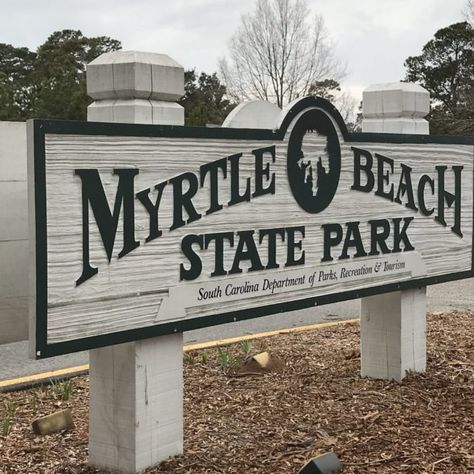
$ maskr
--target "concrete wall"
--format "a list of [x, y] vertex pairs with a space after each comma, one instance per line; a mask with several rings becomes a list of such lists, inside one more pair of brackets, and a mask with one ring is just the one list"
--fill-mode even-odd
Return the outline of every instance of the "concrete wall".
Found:
[[28, 240], [27, 183], [26, 124], [17, 122], [0, 122], [0, 343], [12, 342], [28, 338], [28, 255], [29, 251]]

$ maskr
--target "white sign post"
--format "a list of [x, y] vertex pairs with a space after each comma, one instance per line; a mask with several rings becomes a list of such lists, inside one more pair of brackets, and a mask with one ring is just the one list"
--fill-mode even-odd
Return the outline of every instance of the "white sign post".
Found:
[[[89, 433], [89, 461], [91, 465], [116, 471], [136, 473], [172, 456], [181, 454], [183, 449], [183, 340], [182, 333], [168, 335], [90, 350], [90, 410]], [[104, 54], [89, 64], [87, 74], [88, 94], [96, 100], [88, 109], [88, 120], [93, 121], [178, 125], [184, 125], [184, 109], [174, 101], [183, 95], [184, 69], [167, 55], [120, 51]]]
[[[408, 370], [422, 373], [426, 367], [426, 286], [420, 288], [405, 290], [361, 299], [361, 375], [375, 378], [401, 380]], [[373, 133], [429, 134], [429, 124], [424, 118], [429, 111], [429, 93], [420, 86], [410, 83], [391, 83], [371, 86], [364, 91], [363, 109], [364, 117], [362, 127], [364, 132]], [[273, 104], [263, 101], [256, 101], [240, 104], [226, 119], [224, 126], [239, 128], [274, 128], [281, 110]], [[412, 262], [419, 268], [412, 273], [419, 276], [423, 275], [424, 270], [421, 262]], [[403, 272], [406, 268], [398, 270]]]
[[[31, 341], [34, 357], [42, 358], [91, 348], [90, 460], [93, 465], [134, 473], [182, 451], [182, 332], [188, 330], [286, 312], [349, 299], [363, 298], [362, 374], [385, 378], [401, 378], [406, 370], [424, 368], [424, 286], [474, 276], [473, 243], [473, 139], [469, 137], [435, 137], [427, 135], [383, 133], [350, 133], [338, 111], [326, 99], [311, 97], [296, 100], [278, 115], [274, 105], [245, 104], [229, 116], [223, 128], [183, 127], [183, 109], [173, 102], [183, 93], [183, 69], [167, 56], [120, 52], [103, 55], [88, 67], [88, 90], [96, 102], [89, 107], [89, 122], [34, 120], [28, 124], [28, 190], [32, 258]], [[418, 114], [419, 106], [405, 107], [405, 100], [419, 96], [402, 93], [403, 113]], [[378, 370], [373, 358], [380, 358], [388, 369]], [[382, 342], [372, 344], [368, 336]]]
[[[424, 372], [426, 368], [426, 285], [419, 288], [409, 289], [387, 294], [361, 298], [360, 344], [361, 348], [361, 375], [375, 378], [399, 381], [405, 377], [407, 371]], [[418, 84], [397, 82], [369, 86], [363, 93], [363, 114], [362, 131], [370, 133], [387, 133], [429, 135], [429, 122], [424, 118], [429, 112], [429, 93]]]

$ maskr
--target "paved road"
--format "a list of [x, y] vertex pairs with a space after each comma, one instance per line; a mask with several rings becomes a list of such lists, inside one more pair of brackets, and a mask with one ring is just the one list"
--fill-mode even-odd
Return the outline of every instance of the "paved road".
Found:
[[[359, 299], [300, 311], [218, 326], [192, 331], [185, 333], [185, 343], [199, 342], [292, 327], [327, 321], [356, 318], [359, 313]], [[28, 359], [27, 341], [22, 342], [0, 345], [0, 380], [8, 379], [52, 370], [80, 365], [88, 362], [88, 353], [80, 353], [63, 356], [40, 361], [32, 361]], [[474, 279], [469, 279], [432, 286], [428, 288], [428, 311], [454, 310], [474, 310]]]

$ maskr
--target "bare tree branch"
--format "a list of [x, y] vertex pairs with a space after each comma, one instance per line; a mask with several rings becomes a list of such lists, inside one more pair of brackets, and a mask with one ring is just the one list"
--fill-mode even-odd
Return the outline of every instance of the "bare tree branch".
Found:
[[463, 13], [465, 19], [470, 25], [474, 27], [474, 0], [467, 0], [465, 8]]
[[229, 59], [221, 59], [219, 64], [220, 74], [229, 94], [232, 98], [242, 100], [256, 98], [273, 101], [280, 107], [296, 98], [306, 95], [314, 82], [324, 79], [333, 79], [339, 81], [345, 74], [345, 67], [334, 55], [333, 46], [327, 36], [322, 16], [311, 17], [306, 0], [257, 0], [254, 12], [242, 16], [241, 25], [231, 39], [229, 46]]

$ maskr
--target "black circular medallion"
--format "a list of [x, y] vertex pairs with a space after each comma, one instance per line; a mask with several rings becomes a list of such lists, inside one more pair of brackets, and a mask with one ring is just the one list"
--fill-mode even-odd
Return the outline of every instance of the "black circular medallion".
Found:
[[302, 209], [310, 213], [319, 213], [329, 206], [337, 190], [340, 175], [341, 163], [341, 154], [338, 136], [334, 124], [328, 115], [319, 109], [312, 109], [302, 114], [291, 131], [288, 148], [287, 169], [289, 184], [294, 197]]

